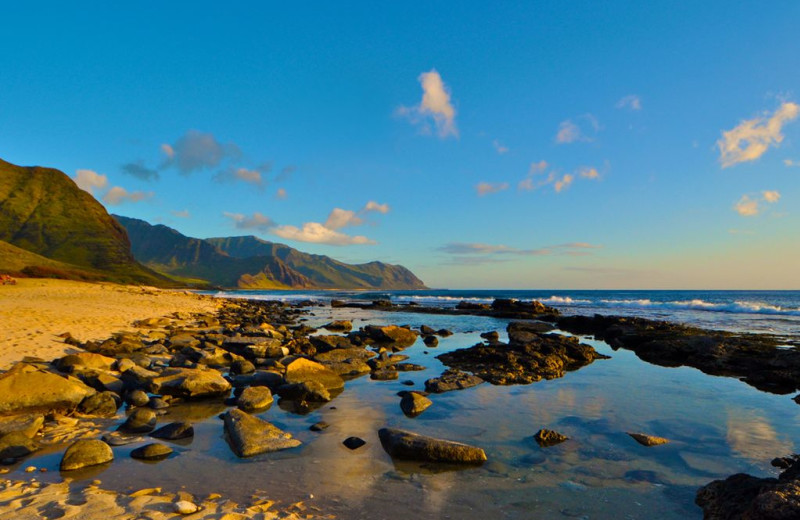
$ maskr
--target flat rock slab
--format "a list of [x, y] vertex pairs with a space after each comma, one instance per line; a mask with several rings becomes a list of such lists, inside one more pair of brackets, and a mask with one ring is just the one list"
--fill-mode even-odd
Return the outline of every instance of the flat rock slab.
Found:
[[80, 440], [72, 444], [65, 452], [60, 465], [61, 471], [69, 471], [102, 464], [113, 461], [113, 453], [109, 445], [100, 440], [92, 439], [94, 440]]
[[648, 447], [665, 444], [670, 442], [668, 439], [660, 437], [645, 434], [641, 433], [634, 433], [628, 432], [627, 434], [635, 440], [640, 444]]
[[16, 416], [0, 417], [0, 437], [10, 433], [21, 433], [30, 438], [34, 437], [42, 428], [44, 424], [44, 416], [41, 414], [26, 414]]
[[10, 370], [0, 376], [0, 415], [29, 410], [74, 410], [86, 396], [93, 394], [94, 390], [81, 382], [74, 379], [69, 379], [53, 373], [45, 371], [35, 366], [23, 363], [19, 363]]
[[224, 414], [225, 429], [228, 435], [229, 444], [236, 455], [243, 458], [254, 456], [263, 453], [272, 452], [296, 447], [302, 445], [300, 441], [294, 438], [288, 433], [284, 432], [270, 423], [262, 420], [238, 409], [233, 409]]
[[487, 460], [484, 450], [480, 448], [457, 442], [429, 437], [406, 431], [390, 428], [383, 428], [378, 432], [381, 443], [385, 451], [391, 456], [398, 459], [431, 462], [462, 464], [479, 464]]

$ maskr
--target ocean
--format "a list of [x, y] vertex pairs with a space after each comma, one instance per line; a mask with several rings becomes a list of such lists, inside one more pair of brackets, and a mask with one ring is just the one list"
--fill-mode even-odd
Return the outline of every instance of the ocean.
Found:
[[381, 299], [388, 299], [396, 303], [414, 302], [427, 306], [453, 307], [463, 300], [478, 303], [490, 303], [497, 298], [515, 298], [521, 300], [537, 300], [566, 314], [590, 315], [595, 314], [632, 316], [683, 323], [705, 328], [738, 332], [753, 332], [790, 336], [800, 334], [800, 291], [719, 291], [673, 290], [500, 290], [437, 290], [415, 291], [239, 291], [214, 293], [222, 297], [241, 297], [257, 299], [276, 299], [288, 301], [314, 300], [324, 302], [334, 299], [371, 301]]

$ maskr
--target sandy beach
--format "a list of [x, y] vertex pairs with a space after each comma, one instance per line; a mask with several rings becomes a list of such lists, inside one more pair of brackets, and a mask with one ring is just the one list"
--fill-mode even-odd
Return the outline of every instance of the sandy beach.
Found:
[[107, 339], [112, 332], [133, 329], [132, 324], [135, 320], [166, 316], [176, 312], [189, 313], [214, 312], [220, 303], [215, 299], [185, 291], [165, 290], [149, 287], [124, 286], [102, 283], [88, 283], [49, 279], [19, 279], [16, 285], [0, 285], [0, 369], [7, 369], [10, 364], [29, 355], [49, 360], [73, 352], [74, 348], [64, 343], [60, 335], [67, 332], [82, 341]]

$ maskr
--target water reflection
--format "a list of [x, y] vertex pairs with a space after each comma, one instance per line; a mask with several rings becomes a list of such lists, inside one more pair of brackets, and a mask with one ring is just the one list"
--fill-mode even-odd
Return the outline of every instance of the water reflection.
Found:
[[794, 443], [787, 437], [778, 435], [770, 423], [766, 418], [752, 410], [730, 407], [727, 411], [728, 418], [727, 423], [727, 440], [732, 450], [741, 456], [755, 463], [761, 463], [777, 456], [785, 456], [794, 453]]

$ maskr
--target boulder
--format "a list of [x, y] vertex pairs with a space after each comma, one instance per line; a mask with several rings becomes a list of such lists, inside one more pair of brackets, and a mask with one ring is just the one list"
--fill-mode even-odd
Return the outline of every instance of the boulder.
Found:
[[92, 439], [94, 440], [80, 440], [72, 444], [65, 452], [61, 461], [60, 466], [61, 471], [69, 471], [107, 463], [113, 460], [113, 453], [109, 445], [100, 440]]
[[29, 438], [33, 438], [42, 428], [44, 424], [44, 416], [41, 414], [25, 414], [21, 415], [0, 417], [0, 436], [6, 435], [10, 433], [22, 433]]
[[435, 335], [436, 331], [431, 327], [426, 325], [421, 325], [419, 329], [421, 334], [424, 336], [428, 336]]
[[438, 338], [436, 336], [432, 335], [428, 335], [423, 338], [423, 341], [426, 346], [430, 348], [434, 348], [438, 346], [439, 342]]
[[318, 335], [308, 337], [309, 342], [313, 345], [317, 352], [326, 352], [337, 349], [352, 349], [354, 346], [348, 337], [336, 335]]
[[313, 359], [320, 363], [332, 371], [341, 376], [353, 376], [366, 373], [370, 371], [370, 367], [365, 360], [375, 356], [375, 353], [361, 348], [353, 347], [351, 348], [340, 348], [316, 354]]
[[135, 459], [152, 461], [165, 459], [173, 453], [173, 449], [166, 445], [159, 443], [151, 443], [144, 446], [139, 447], [131, 451], [130, 456]]
[[249, 457], [263, 453], [272, 452], [299, 446], [301, 442], [295, 439], [288, 433], [284, 432], [268, 422], [264, 421], [238, 409], [232, 409], [224, 414], [225, 428], [230, 446], [236, 455], [243, 458]]
[[283, 398], [288, 400], [312, 402], [327, 402], [333, 400], [330, 392], [320, 383], [316, 381], [305, 381], [303, 382], [283, 385], [278, 388], [277, 393]]
[[410, 329], [393, 325], [387, 326], [374, 326], [370, 325], [363, 328], [364, 332], [369, 338], [378, 343], [390, 343], [402, 348], [411, 346], [417, 341], [417, 334]]
[[104, 417], [111, 417], [116, 415], [119, 405], [117, 395], [112, 392], [104, 391], [87, 397], [79, 404], [78, 411], [83, 414]]
[[147, 433], [153, 431], [157, 423], [157, 415], [153, 410], [146, 408], [137, 408], [129, 415], [127, 419], [118, 429], [120, 432], [133, 434], [138, 433]]
[[264, 386], [268, 387], [273, 391], [283, 384], [284, 380], [282, 375], [276, 372], [269, 370], [259, 370], [251, 374], [239, 375], [232, 378], [232, 382], [235, 387], [240, 388], [250, 386]]
[[69, 379], [25, 363], [19, 363], [10, 370], [0, 376], [0, 415], [29, 410], [43, 410], [72, 411], [89, 395], [96, 391], [76, 379]]
[[242, 410], [249, 413], [253, 412], [257, 410], [262, 410], [268, 408], [273, 402], [273, 397], [272, 393], [268, 387], [261, 386], [247, 387], [237, 399], [237, 406]]
[[404, 414], [409, 417], [416, 417], [433, 404], [433, 402], [425, 396], [418, 392], [411, 391], [409, 392], [404, 392], [400, 403], [400, 407]]
[[13, 461], [26, 456], [32, 453], [38, 449], [38, 443], [21, 431], [16, 431], [4, 435], [0, 435], [0, 461], [8, 460]]
[[83, 367], [104, 370], [111, 370], [116, 361], [115, 358], [104, 356], [100, 354], [88, 352], [82, 352], [75, 354], [71, 354], [58, 359], [54, 363], [56, 367], [59, 371], [70, 373], [77, 367]]
[[231, 385], [218, 371], [211, 369], [171, 368], [166, 370], [158, 377], [152, 379], [150, 386], [150, 392], [178, 397], [189, 398], [202, 398], [226, 396], [230, 393]]
[[480, 448], [452, 441], [433, 438], [402, 430], [390, 428], [382, 428], [378, 433], [382, 446], [387, 453], [395, 459], [460, 464], [479, 464], [487, 460], [484, 450]]
[[396, 368], [392, 366], [389, 367], [381, 368], [373, 371], [370, 375], [370, 379], [380, 381], [385, 381], [398, 380], [399, 374]]
[[353, 326], [351, 321], [347, 320], [335, 320], [323, 326], [326, 330], [337, 332], [347, 332], [351, 331]]
[[177, 440], [192, 437], [194, 436], [194, 430], [192, 424], [185, 422], [173, 422], [162, 427], [150, 433], [150, 436], [155, 438], [167, 440]]
[[329, 391], [334, 390], [342, 390], [344, 387], [344, 380], [337, 374], [323, 365], [305, 358], [297, 358], [286, 365], [286, 371], [284, 377], [286, 383], [290, 384], [308, 382], [315, 382], [319, 383]]
[[235, 375], [251, 374], [251, 373], [255, 372], [255, 367], [252, 362], [245, 360], [237, 360], [231, 363], [230, 370], [230, 374]]
[[427, 392], [438, 393], [469, 388], [480, 384], [485, 381], [479, 377], [454, 369], [447, 369], [440, 377], [429, 379], [425, 381], [425, 389]]

